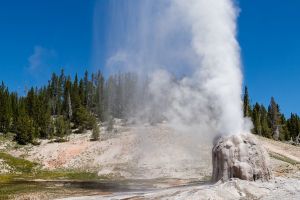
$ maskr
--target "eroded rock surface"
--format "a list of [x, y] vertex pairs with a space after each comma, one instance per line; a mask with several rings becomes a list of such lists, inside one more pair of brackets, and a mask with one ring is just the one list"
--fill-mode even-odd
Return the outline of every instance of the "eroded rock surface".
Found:
[[244, 180], [254, 181], [260, 179], [264, 181], [270, 180], [272, 176], [271, 170], [269, 166], [269, 157], [267, 153], [263, 147], [257, 142], [253, 135], [249, 134], [242, 134], [238, 135], [234, 135], [225, 137], [221, 137], [216, 140], [212, 151], [213, 169], [213, 173], [212, 180], [215, 182], [222, 180], [226, 181], [232, 178], [238, 178]]

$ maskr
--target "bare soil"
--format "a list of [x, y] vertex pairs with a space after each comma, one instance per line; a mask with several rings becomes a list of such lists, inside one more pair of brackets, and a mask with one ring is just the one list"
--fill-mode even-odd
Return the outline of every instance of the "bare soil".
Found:
[[53, 143], [45, 140], [41, 142], [41, 145], [14, 149], [10, 150], [10, 154], [17, 156], [21, 156], [31, 161], [38, 162], [46, 169], [52, 170], [59, 169], [67, 169], [96, 171], [101, 176], [108, 176], [116, 178], [135, 179], [151, 179], [164, 178], [187, 179], [203, 179], [210, 175], [211, 171], [211, 147], [198, 141], [196, 136], [191, 137], [184, 135], [174, 134], [166, 124], [161, 124], [153, 126], [148, 125], [138, 126], [126, 126], [120, 123], [115, 126], [115, 130], [111, 132], [106, 131], [104, 127], [101, 128], [101, 141], [91, 141], [91, 132], [89, 131], [83, 134], [74, 134], [68, 137], [68, 142], [60, 143]]

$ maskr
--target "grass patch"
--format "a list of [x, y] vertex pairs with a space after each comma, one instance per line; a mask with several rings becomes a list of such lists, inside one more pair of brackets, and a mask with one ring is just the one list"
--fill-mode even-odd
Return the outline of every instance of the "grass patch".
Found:
[[98, 177], [96, 173], [81, 172], [63, 171], [38, 171], [37, 173], [29, 174], [22, 174], [18, 175], [16, 174], [0, 175], [0, 200], [5, 199], [13, 199], [17, 196], [29, 194], [35, 194], [40, 193], [50, 195], [56, 194], [60, 194], [61, 196], [65, 195], [65, 190], [73, 190], [69, 186], [61, 185], [56, 185], [56, 183], [62, 181], [62, 183], [65, 181], [72, 183], [78, 181], [94, 181], [101, 180], [101, 177]]
[[209, 176], [208, 175], [204, 176], [201, 180], [201, 181], [208, 182], [212, 180], [212, 176]]
[[[0, 175], [0, 200], [5, 199], [12, 199], [16, 196], [23, 195], [31, 193], [33, 194], [37, 193], [52, 194], [56, 194], [60, 190], [64, 191], [65, 190], [64, 186], [60, 186], [54, 185], [56, 181], [92, 181], [102, 180], [106, 177], [98, 177], [96, 173], [83, 172], [71, 171], [45, 171], [41, 170], [31, 174], [27, 173], [18, 175], [14, 174]], [[44, 180], [41, 182], [36, 180]], [[49, 183], [46, 181], [50, 181]], [[50, 182], [55, 181], [52, 183]]]
[[11, 181], [12, 181], [14, 176], [11, 174], [0, 174], [0, 188], [3, 183], [7, 183]]
[[43, 179], [47, 180], [56, 179], [79, 180], [96, 180], [100, 178], [106, 178], [104, 177], [99, 177], [96, 173], [90, 172], [81, 171], [69, 170], [58, 170], [52, 171], [46, 170], [42, 170], [39, 164], [20, 158], [14, 157], [12, 155], [2, 152], [0, 152], [0, 159], [1, 159], [14, 170], [11, 174], [0, 175], [0, 181], [3, 180], [10, 180], [14, 178], [35, 179]]
[[6, 164], [13, 168], [15, 174], [16, 173], [33, 173], [36, 169], [38, 166], [38, 164], [24, 159], [14, 157], [9, 154], [2, 152], [0, 152], [0, 159], [4, 160]]
[[280, 160], [287, 163], [294, 165], [296, 164], [300, 164], [300, 163], [294, 160], [280, 154], [274, 153], [270, 153], [270, 156], [275, 159]]
[[1, 184], [0, 189], [0, 200], [9, 199], [13, 199], [14, 196], [16, 196], [24, 194], [33, 193], [39, 191], [45, 191], [45, 189], [44, 187], [38, 184], [29, 184], [27, 183], [17, 184], [14, 182], [9, 182], [7, 183]]
[[102, 178], [102, 179], [105, 177], [99, 177], [96, 173], [80, 171], [59, 170], [58, 170], [56, 171], [40, 171], [33, 176], [32, 178], [36, 179], [51, 180], [91, 180], [98, 180]]
[[[104, 176], [98, 176], [97, 173], [81, 171], [71, 170], [54, 170], [56, 171], [43, 170], [39, 164], [20, 158], [13, 157], [12, 155], [2, 152], [0, 152], [0, 159], [4, 160], [4, 162], [12, 168], [14, 172], [7, 174], [0, 174], [0, 200], [13, 198], [16, 195], [20, 195], [24, 194], [40, 192], [49, 193], [53, 193], [53, 188], [59, 189], [56, 185], [49, 187], [48, 183], [42, 183], [45, 181], [49, 181], [50, 183], [53, 181], [92, 181], [105, 180], [109, 178]], [[44, 180], [41, 182], [36, 180]]]
[[13, 141], [15, 136], [15, 134], [10, 132], [5, 134], [1, 133], [0, 134], [0, 141], [4, 142], [9, 141]]

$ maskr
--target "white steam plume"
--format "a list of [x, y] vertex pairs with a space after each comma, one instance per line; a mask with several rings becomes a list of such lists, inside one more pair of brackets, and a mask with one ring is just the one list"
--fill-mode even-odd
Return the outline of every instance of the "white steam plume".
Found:
[[[123, 69], [137, 72], [141, 74], [150, 74], [150, 82], [149, 86], [153, 99], [149, 104], [150, 110], [154, 107], [159, 107], [159, 111], [166, 117], [175, 130], [182, 132], [216, 135], [221, 134], [237, 134], [250, 131], [249, 123], [243, 118], [241, 96], [242, 78], [240, 56], [240, 49], [236, 37], [236, 23], [238, 12], [234, 0], [122, 0], [110, 0], [110, 8], [109, 36], [107, 46], [109, 50], [107, 65], [108, 69], [114, 71]], [[183, 77], [178, 81], [174, 81], [174, 76]]]

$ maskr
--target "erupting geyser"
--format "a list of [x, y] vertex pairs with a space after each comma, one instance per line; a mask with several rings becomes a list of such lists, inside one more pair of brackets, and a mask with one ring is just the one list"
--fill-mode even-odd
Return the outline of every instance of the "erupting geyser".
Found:
[[[242, 77], [240, 57], [240, 48], [236, 38], [236, 22], [239, 11], [235, 4], [235, 0], [164, 0], [160, 1], [148, 0], [110, 0], [110, 19], [107, 45], [109, 49], [106, 65], [109, 72], [123, 70], [136, 72], [141, 77], [147, 80], [149, 94], [138, 111], [149, 116], [155, 116], [159, 119], [165, 119], [173, 130], [192, 138], [195, 133], [202, 138], [199, 142], [205, 143], [221, 133], [223, 135], [215, 145], [213, 150], [214, 170], [214, 181], [235, 177], [250, 180], [261, 178], [266, 180], [270, 179], [270, 171], [267, 165], [266, 154], [250, 135], [241, 135], [241, 133], [250, 133], [251, 127], [251, 122], [243, 117], [241, 97], [242, 89]], [[95, 30], [94, 57], [96, 62], [99, 52], [97, 48], [103, 44], [98, 41], [98, 35], [101, 35], [102, 27], [97, 25], [100, 18], [101, 11], [97, 12], [97, 7], [101, 8], [99, 0], [96, 8], [94, 26]]]

